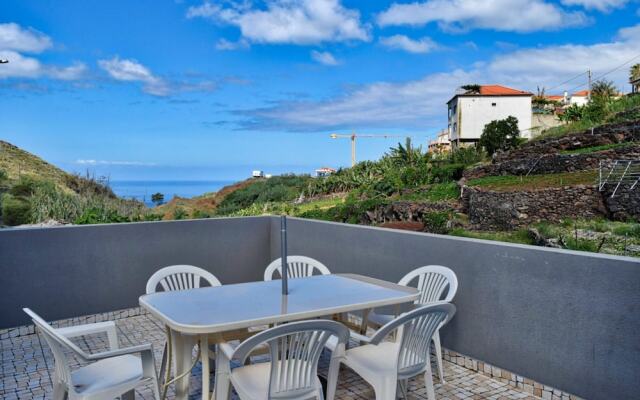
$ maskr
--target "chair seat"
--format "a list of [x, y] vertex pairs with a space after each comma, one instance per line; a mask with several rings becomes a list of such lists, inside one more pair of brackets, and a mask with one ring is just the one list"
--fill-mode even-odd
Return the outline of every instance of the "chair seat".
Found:
[[104, 391], [113, 392], [120, 388], [123, 393], [134, 388], [143, 378], [143, 372], [141, 359], [132, 355], [125, 355], [116, 357], [105, 359], [80, 368], [72, 372], [71, 376], [75, 390], [79, 395], [84, 396], [95, 395]]
[[368, 371], [374, 375], [393, 373], [397, 372], [397, 364], [399, 344], [395, 342], [384, 342], [377, 345], [365, 345], [353, 348], [346, 351], [344, 363], [357, 372]]
[[[269, 396], [269, 386], [271, 363], [266, 362], [235, 368], [231, 373], [231, 380], [236, 391], [239, 395], [241, 399], [262, 400], [268, 400]], [[320, 380], [316, 377], [316, 388], [321, 388]]]

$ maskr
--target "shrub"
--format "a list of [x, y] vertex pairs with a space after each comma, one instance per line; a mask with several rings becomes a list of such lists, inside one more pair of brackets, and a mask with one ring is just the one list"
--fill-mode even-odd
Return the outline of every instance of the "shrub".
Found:
[[85, 210], [80, 217], [79, 217], [73, 222], [76, 224], [94, 224], [113, 223], [117, 223], [130, 222], [131, 221], [128, 217], [120, 215], [113, 209], [107, 209], [94, 207]]
[[448, 223], [450, 216], [448, 212], [432, 212], [426, 213], [423, 217], [423, 222], [427, 231], [432, 233], [441, 234], [447, 234], [449, 230]]
[[461, 179], [464, 168], [464, 164], [448, 164], [441, 166], [432, 168], [431, 173], [433, 181], [438, 183], [443, 182], [457, 181], [457, 180]]
[[182, 208], [181, 207], [178, 207], [174, 210], [173, 215], [173, 219], [178, 220], [186, 219], [188, 216], [187, 217], [187, 212]]
[[517, 147], [519, 143], [519, 131], [517, 118], [510, 116], [502, 120], [495, 120], [485, 125], [483, 132], [480, 138], [479, 145], [485, 149], [489, 155], [493, 155], [497, 150], [506, 150]]
[[14, 196], [10, 194], [4, 194], [2, 200], [2, 212], [4, 224], [11, 226], [26, 224], [30, 223], [31, 219], [30, 210], [31, 208], [29, 203], [26, 199]]

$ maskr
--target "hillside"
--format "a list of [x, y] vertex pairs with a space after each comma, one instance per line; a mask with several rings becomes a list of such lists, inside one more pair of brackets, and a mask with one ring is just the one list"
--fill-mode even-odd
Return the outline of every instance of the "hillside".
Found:
[[5, 141], [0, 141], [0, 225], [19, 225], [54, 221], [51, 223], [95, 223], [132, 221], [146, 219], [148, 210], [142, 203], [118, 198], [110, 188], [92, 178], [70, 174], [36, 156]]
[[8, 142], [0, 140], [0, 170], [4, 171], [10, 181], [14, 182], [18, 181], [21, 176], [28, 176], [35, 177], [53, 182], [60, 187], [67, 187], [67, 181], [70, 175], [62, 170], [34, 155]]

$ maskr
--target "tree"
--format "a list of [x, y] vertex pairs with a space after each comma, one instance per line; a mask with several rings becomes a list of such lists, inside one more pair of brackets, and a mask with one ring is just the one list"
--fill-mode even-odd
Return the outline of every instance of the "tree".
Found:
[[519, 137], [518, 118], [510, 116], [502, 120], [495, 120], [485, 125], [479, 142], [480, 146], [484, 148], [489, 155], [493, 155], [497, 150], [506, 150], [517, 147], [519, 143]]
[[152, 193], [151, 200], [156, 206], [162, 205], [164, 202], [164, 196], [162, 193], [158, 192], [153, 194]]
[[592, 99], [601, 99], [607, 101], [616, 96], [618, 92], [613, 82], [606, 80], [599, 80], [594, 82], [592, 86]]

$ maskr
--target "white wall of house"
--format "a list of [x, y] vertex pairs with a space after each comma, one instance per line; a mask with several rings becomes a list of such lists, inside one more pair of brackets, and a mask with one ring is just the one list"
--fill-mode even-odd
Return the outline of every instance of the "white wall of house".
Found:
[[451, 140], [479, 140], [485, 125], [495, 120], [500, 120], [512, 116], [518, 118], [518, 124], [522, 137], [530, 138], [532, 119], [531, 96], [459, 96], [451, 100], [449, 104], [449, 131]]
[[587, 104], [588, 102], [588, 97], [586, 96], [571, 96], [570, 99], [570, 103], [571, 105], [575, 104], [579, 106], [583, 106]]

